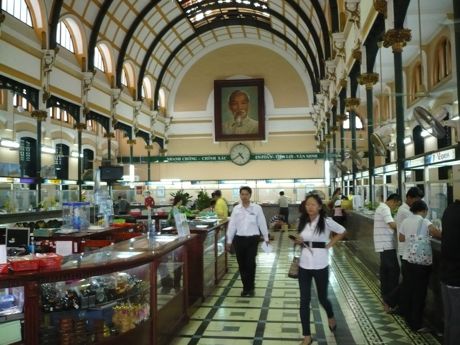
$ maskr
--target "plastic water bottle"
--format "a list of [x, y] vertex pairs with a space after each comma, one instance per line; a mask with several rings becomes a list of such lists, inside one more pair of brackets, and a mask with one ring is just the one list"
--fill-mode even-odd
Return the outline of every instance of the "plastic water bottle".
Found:
[[35, 243], [34, 236], [31, 236], [30, 239], [30, 243], [29, 248], [30, 254], [35, 254]]

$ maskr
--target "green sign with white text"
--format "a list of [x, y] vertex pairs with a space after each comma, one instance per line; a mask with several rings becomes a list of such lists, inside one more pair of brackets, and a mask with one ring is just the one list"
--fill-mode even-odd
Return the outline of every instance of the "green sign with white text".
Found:
[[[130, 157], [128, 156], [118, 157], [118, 162], [126, 164], [147, 164], [149, 159], [151, 163], [159, 162], [162, 163], [174, 163], [197, 162], [221, 162], [230, 161], [230, 155], [199, 155], [197, 156], [151, 156], [150, 158], [146, 156], [139, 157], [139, 156]], [[303, 153], [251, 153], [251, 160], [270, 160], [274, 161], [287, 160], [311, 160], [324, 159], [325, 157], [324, 153], [312, 152], [307, 152]]]

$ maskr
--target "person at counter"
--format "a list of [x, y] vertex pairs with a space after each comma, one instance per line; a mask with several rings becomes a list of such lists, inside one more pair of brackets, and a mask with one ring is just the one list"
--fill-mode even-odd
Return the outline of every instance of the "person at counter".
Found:
[[153, 208], [155, 206], [155, 202], [153, 197], [151, 195], [150, 191], [147, 191], [145, 195], [144, 204], [147, 209], [149, 208]]
[[460, 337], [460, 329], [459, 325], [460, 315], [460, 233], [459, 229], [460, 219], [460, 200], [457, 199], [446, 208], [442, 217], [442, 230], [443, 236], [441, 244], [441, 253], [440, 272], [441, 288], [444, 310], [444, 345], [454, 345], [459, 343]]
[[239, 191], [241, 202], [233, 208], [232, 214], [228, 225], [226, 250], [230, 252], [232, 243], [234, 247], [239, 269], [241, 279], [243, 284], [242, 297], [254, 297], [256, 265], [256, 258], [260, 236], [262, 235], [267, 245], [269, 244], [269, 237], [266, 220], [261, 206], [251, 202], [252, 189], [248, 186], [242, 186]]
[[214, 212], [217, 214], [218, 218], [223, 219], [227, 219], [228, 217], [228, 207], [227, 202], [222, 196], [222, 194], [220, 190], [216, 190], [213, 194], [214, 194], [214, 198], [216, 201]]
[[411, 214], [403, 221], [398, 229], [399, 235], [399, 239], [401, 243], [409, 243], [403, 255], [403, 259], [405, 262], [405, 272], [401, 286], [400, 295], [400, 310], [410, 328], [414, 331], [421, 332], [428, 330], [422, 327], [423, 315], [428, 286], [431, 270], [431, 263], [424, 265], [420, 263], [428, 260], [422, 260], [424, 256], [419, 253], [413, 253], [416, 257], [411, 256], [410, 251], [410, 238], [421, 236], [428, 238], [431, 236], [441, 239], [441, 233], [429, 220], [425, 218], [428, 212], [428, 207], [426, 203], [421, 200], [414, 201], [410, 208]]
[[374, 242], [375, 252], [380, 253], [380, 269], [379, 269], [381, 296], [384, 302], [384, 310], [389, 313], [396, 308], [398, 301], [398, 290], [400, 270], [396, 252], [395, 233], [397, 226], [393, 218], [391, 211], [399, 206], [401, 199], [399, 195], [394, 193], [388, 196], [387, 200], [379, 205], [376, 210], [374, 216]]
[[123, 215], [125, 215], [129, 213], [130, 205], [128, 201], [126, 199], [124, 195], [120, 195], [119, 197], [118, 195], [118, 200], [117, 204], [118, 214]]
[[280, 191], [279, 194], [278, 205], [279, 203], [279, 214], [283, 216], [286, 223], [289, 225], [289, 201], [287, 197], [285, 195], [284, 191]]

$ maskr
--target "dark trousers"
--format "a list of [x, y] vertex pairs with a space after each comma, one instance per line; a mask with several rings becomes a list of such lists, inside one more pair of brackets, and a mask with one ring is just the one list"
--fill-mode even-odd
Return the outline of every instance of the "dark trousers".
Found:
[[381, 295], [385, 303], [392, 307], [396, 305], [398, 301], [399, 287], [399, 283], [400, 269], [397, 257], [396, 250], [392, 249], [393, 250], [385, 250], [382, 252], [380, 252], [380, 271]]
[[299, 267], [299, 273], [298, 277], [300, 292], [300, 310], [299, 308], [303, 334], [305, 336], [311, 335], [310, 326], [310, 312], [311, 286], [312, 280], [314, 277], [318, 298], [320, 303], [326, 311], [328, 318], [333, 318], [334, 315], [331, 303], [328, 299], [328, 266], [322, 269], [316, 270], [302, 269], [304, 268]]
[[287, 207], [281, 207], [279, 210], [279, 214], [283, 216], [284, 217], [284, 221], [288, 224], [289, 224], [289, 208]]
[[255, 284], [256, 258], [260, 236], [249, 236], [247, 237], [238, 235], [234, 237], [233, 243], [238, 264], [244, 291], [249, 291], [254, 290]]
[[401, 292], [402, 314], [405, 318], [407, 323], [412, 330], [417, 330], [422, 328], [423, 315], [427, 291], [431, 269], [431, 265], [427, 266], [410, 263], [406, 261], [405, 264], [403, 280], [401, 287]]
[[444, 337], [443, 345], [457, 345], [460, 338], [460, 327], [458, 327], [458, 323], [460, 318], [460, 287], [449, 286], [444, 283], [441, 283], [441, 289], [443, 301], [444, 311], [444, 332], [443, 339]]

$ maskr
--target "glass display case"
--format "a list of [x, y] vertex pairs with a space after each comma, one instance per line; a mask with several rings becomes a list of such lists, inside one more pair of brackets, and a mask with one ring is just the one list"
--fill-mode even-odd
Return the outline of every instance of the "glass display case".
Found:
[[0, 333], [1, 335], [0, 344], [11, 344], [23, 341], [23, 332], [24, 316], [23, 312], [24, 300], [24, 288], [21, 286], [0, 288]]
[[[0, 315], [1, 344], [14, 344], [19, 343], [27, 345], [66, 344], [116, 344], [133, 343], [137, 345], [146, 344], [167, 344], [187, 319], [188, 297], [188, 261], [187, 248], [190, 242], [194, 240], [195, 234], [187, 237], [165, 236], [135, 238], [93, 251], [68, 256], [64, 258], [60, 270], [55, 270], [6, 274], [0, 274], [0, 311], [10, 311], [9, 315]], [[4, 343], [4, 334], [11, 334], [11, 341]]]
[[213, 288], [215, 283], [215, 231], [209, 231], [206, 236], [203, 243], [203, 292], [204, 296], [209, 295]]
[[[137, 328], [150, 319], [150, 265], [146, 264], [141, 266], [113, 273], [91, 276], [86, 278], [45, 283], [40, 285], [40, 329], [39, 344], [88, 344], [100, 342], [108, 338], [121, 335], [127, 332], [136, 332]], [[79, 261], [72, 260], [67, 262], [67, 266], [82, 265], [98, 262], [101, 257], [107, 262], [109, 256], [97, 254], [90, 255]], [[123, 258], [135, 256], [137, 253], [128, 253], [118, 252], [114, 256]]]

